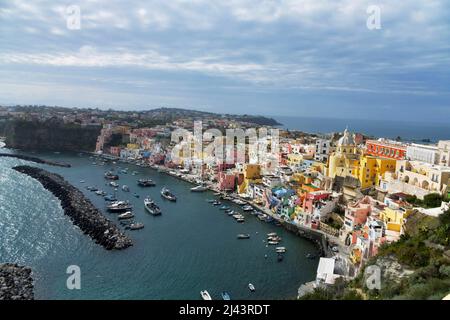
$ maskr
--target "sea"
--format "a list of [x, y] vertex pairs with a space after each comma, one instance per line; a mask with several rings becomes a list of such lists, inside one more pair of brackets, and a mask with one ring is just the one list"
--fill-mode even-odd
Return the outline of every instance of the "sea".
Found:
[[450, 140], [450, 121], [446, 123], [430, 123], [398, 121], [394, 120], [343, 119], [320, 117], [291, 117], [279, 116], [273, 118], [282, 124], [281, 128], [292, 130], [298, 130], [310, 133], [321, 133], [326, 134], [336, 132], [343, 132], [346, 127], [352, 132], [356, 132], [379, 138], [380, 137], [395, 139], [399, 136], [403, 141], [414, 142], [436, 142], [440, 140]]
[[[10, 262], [30, 266], [35, 280], [35, 295], [37, 299], [177, 299], [200, 300], [200, 290], [208, 290], [213, 299], [221, 299], [221, 292], [227, 291], [233, 299], [294, 299], [301, 284], [315, 279], [318, 260], [307, 259], [306, 255], [318, 251], [312, 243], [270, 223], [262, 222], [252, 215], [243, 212], [239, 206], [229, 203], [231, 207], [245, 215], [245, 223], [241, 224], [206, 201], [215, 197], [212, 193], [192, 193], [190, 184], [155, 170], [122, 163], [102, 165], [94, 164], [90, 156], [73, 153], [27, 153], [41, 158], [71, 163], [71, 169], [32, 163], [14, 158], [0, 158], [0, 263]], [[62, 175], [65, 179], [81, 190], [109, 219], [118, 224], [117, 214], [106, 213], [104, 198], [87, 190], [85, 186], [95, 186], [109, 193], [113, 192], [104, 178], [104, 171], [128, 167], [128, 174], [120, 174], [119, 185], [129, 185], [131, 192], [117, 191], [117, 197], [121, 200], [129, 200], [134, 206], [135, 220], [145, 224], [145, 228], [137, 231], [124, 230], [133, 240], [134, 246], [121, 251], [107, 251], [73, 225], [69, 218], [64, 214], [59, 201], [37, 181], [11, 169], [15, 166], [24, 164], [37, 166]], [[266, 245], [266, 233], [277, 232], [282, 238], [281, 245], [287, 248], [284, 260], [278, 263], [274, 247]], [[67, 289], [68, 267], [75, 265], [81, 269], [81, 289]], [[146, 196], [152, 197], [162, 209], [162, 216], [152, 216], [145, 212], [143, 202]], [[179, 197], [177, 203], [167, 202], [161, 198], [160, 191], [164, 185]], [[157, 187], [139, 188], [136, 181], [141, 178], [151, 178], [157, 183]], [[252, 237], [247, 240], [237, 240], [236, 235], [247, 232]], [[256, 291], [251, 293], [248, 288], [249, 283], [254, 284]], [[136, 192], [141, 198], [132, 196]]]

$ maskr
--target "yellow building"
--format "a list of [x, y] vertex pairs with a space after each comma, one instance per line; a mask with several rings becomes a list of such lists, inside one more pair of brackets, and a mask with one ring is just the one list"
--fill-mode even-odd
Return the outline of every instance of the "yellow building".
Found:
[[368, 155], [362, 155], [360, 159], [358, 178], [361, 184], [361, 188], [363, 189], [371, 187], [378, 186], [381, 179], [383, 179], [386, 172], [394, 172], [396, 167], [396, 160], [384, 158], [380, 158]]
[[336, 151], [330, 155], [328, 169], [328, 176], [332, 178], [339, 177], [346, 177], [350, 176], [359, 180], [361, 189], [378, 186], [380, 181], [386, 172], [395, 172], [396, 164], [396, 160], [392, 159], [382, 158], [363, 154], [357, 147], [353, 137], [348, 133], [347, 128], [344, 132], [344, 136], [338, 141]]
[[334, 178], [337, 176], [342, 177], [351, 176], [358, 179], [359, 164], [360, 152], [357, 147], [353, 137], [346, 128], [343, 136], [339, 140], [337, 144], [336, 151], [331, 154], [329, 158], [328, 175], [329, 177]]
[[401, 231], [404, 220], [411, 212], [410, 208], [406, 210], [398, 209], [392, 209], [388, 207], [387, 207], [382, 211], [380, 213], [380, 219], [386, 224], [387, 230], [399, 232]]
[[129, 149], [134, 150], [139, 149], [139, 145], [134, 143], [128, 143], [127, 145], [127, 149]]
[[241, 193], [246, 193], [249, 185], [252, 183], [262, 183], [261, 170], [261, 165], [257, 164], [246, 164], [244, 167], [243, 171], [244, 175], [244, 178], [242, 182], [238, 187], [238, 192]]
[[304, 159], [302, 154], [289, 154], [287, 157], [287, 165], [291, 167], [299, 166], [303, 161], [303, 159]]

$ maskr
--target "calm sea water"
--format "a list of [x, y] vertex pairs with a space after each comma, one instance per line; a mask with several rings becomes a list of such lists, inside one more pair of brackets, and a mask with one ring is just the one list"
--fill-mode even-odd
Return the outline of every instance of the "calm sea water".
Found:
[[446, 124], [440, 123], [437, 124], [429, 123], [393, 121], [369, 120], [347, 119], [318, 118], [284, 117], [274, 117], [277, 121], [283, 124], [282, 128], [287, 128], [293, 130], [299, 130], [312, 133], [321, 133], [342, 132], [347, 125], [351, 132], [360, 132], [369, 135], [394, 139], [399, 136], [404, 140], [419, 141], [425, 139], [430, 139], [431, 141], [446, 140], [450, 140], [450, 122]]
[[[271, 224], [263, 223], [253, 216], [246, 214], [246, 223], [239, 224], [217, 208], [211, 206], [206, 200], [214, 197], [211, 193], [198, 194], [189, 192], [191, 185], [148, 168], [141, 168], [130, 165], [120, 164], [129, 167], [129, 175], [122, 175], [118, 183], [130, 185], [131, 193], [118, 191], [118, 198], [131, 200], [135, 208], [136, 220], [145, 223], [145, 229], [138, 231], [126, 231], [134, 241], [134, 246], [123, 251], [106, 251], [75, 227], [64, 214], [58, 200], [36, 181], [11, 169], [16, 164], [30, 164], [23, 160], [0, 158], [0, 262], [15, 262], [31, 266], [35, 275], [36, 298], [41, 299], [200, 299], [199, 291], [207, 289], [214, 299], [219, 299], [222, 291], [228, 291], [233, 299], [287, 299], [296, 297], [298, 287], [303, 283], [314, 279], [318, 261], [305, 259], [305, 255], [316, 250], [311, 243]], [[112, 166], [94, 166], [89, 158], [71, 154], [52, 154], [34, 154], [44, 158], [70, 162], [73, 168], [60, 168], [36, 165], [61, 174], [70, 182], [81, 189], [99, 208], [104, 209], [105, 202], [102, 198], [86, 190], [85, 186], [94, 185], [107, 191], [112, 191], [105, 184], [103, 173]], [[284, 238], [282, 244], [288, 251], [283, 262], [278, 262], [273, 247], [267, 247], [263, 241], [268, 232], [276, 232]], [[70, 265], [79, 265], [82, 273], [81, 290], [67, 290], [66, 285], [66, 268]], [[143, 209], [143, 197], [149, 194], [161, 207], [164, 215], [157, 217], [149, 216]], [[164, 202], [158, 193], [164, 184], [178, 196], [178, 203]], [[151, 177], [157, 183], [157, 187], [142, 189], [136, 186], [136, 180], [142, 177]], [[238, 233], [251, 233], [251, 240], [236, 240]], [[252, 293], [246, 288], [249, 281], [255, 285], [257, 291]], [[113, 221], [117, 221], [115, 214], [104, 213]], [[132, 196], [134, 191], [142, 197], [138, 200]], [[130, 175], [133, 170], [139, 171], [137, 176]]]

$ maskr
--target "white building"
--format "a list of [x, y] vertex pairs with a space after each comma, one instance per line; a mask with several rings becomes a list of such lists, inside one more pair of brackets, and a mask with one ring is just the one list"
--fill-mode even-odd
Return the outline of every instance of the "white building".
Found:
[[316, 284], [319, 285], [326, 284], [330, 284], [330, 285], [334, 284], [336, 278], [340, 276], [334, 274], [335, 260], [336, 259], [330, 258], [325, 258], [321, 257], [319, 263], [317, 270], [316, 279]]
[[315, 149], [315, 153], [314, 160], [321, 162], [326, 162], [328, 159], [330, 153], [334, 151], [334, 149], [330, 140], [322, 139], [317, 139], [316, 142]]
[[438, 145], [432, 145], [412, 144], [407, 147], [406, 158], [408, 160], [425, 162], [431, 164], [439, 165], [444, 166], [450, 166], [450, 140], [442, 140], [444, 141], [439, 141]]

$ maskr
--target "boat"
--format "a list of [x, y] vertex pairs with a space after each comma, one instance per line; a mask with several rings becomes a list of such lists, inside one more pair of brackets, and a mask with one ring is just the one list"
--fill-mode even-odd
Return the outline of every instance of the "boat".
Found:
[[122, 212], [127, 211], [132, 209], [132, 205], [128, 202], [122, 201], [116, 201], [107, 206], [107, 210], [111, 212]]
[[272, 237], [277, 236], [277, 233], [273, 232], [272, 233], [268, 233], [267, 236], [268, 237]]
[[238, 234], [237, 237], [237, 239], [250, 239], [250, 234]]
[[209, 293], [207, 292], [209, 291], [204, 290], [200, 292], [200, 294], [203, 300], [212, 300], [212, 299]]
[[266, 220], [267, 215], [265, 214], [261, 214], [263, 215], [259, 215], [258, 218], [259, 220], [264, 221]]
[[162, 213], [160, 209], [154, 202], [154, 201], [149, 198], [146, 198], [144, 201], [144, 206], [145, 208], [150, 214], [155, 215], [161, 215], [161, 213]]
[[212, 206], [217, 206], [221, 205], [221, 202], [216, 200], [212, 203], [214, 205]]
[[127, 185], [123, 185], [122, 188], [123, 191], [125, 192], [129, 192], [130, 190], [128, 186]]
[[108, 194], [110, 195], [105, 195], [104, 198], [105, 201], [112, 201], [110, 202], [114, 201], [117, 201], [116, 197], [114, 195]]
[[266, 239], [269, 241], [276, 241], [280, 242], [282, 239], [281, 237], [277, 236], [271, 236]]
[[137, 182], [140, 187], [149, 187], [154, 186], [156, 185], [154, 181], [151, 179], [139, 179]]
[[236, 220], [238, 223], [242, 223], [245, 222], [245, 219], [243, 218], [239, 218]]
[[224, 205], [220, 207], [220, 210], [226, 210], [230, 209], [230, 207], [225, 205]]
[[227, 212], [226, 211], [227, 215], [231, 216], [235, 215], [235, 213], [232, 209], [231, 211]]
[[225, 209], [225, 213], [227, 213], [227, 214], [233, 211], [233, 209], [232, 211], [229, 207], [228, 209]]
[[248, 287], [250, 290], [250, 291], [254, 292], [256, 290], [253, 284], [250, 283], [249, 282]]
[[247, 211], [253, 211], [253, 207], [249, 205], [244, 206], [243, 209], [242, 207], [243, 211], [249, 212]]
[[80, 180], [80, 183], [85, 183], [85, 181], [84, 180]]
[[225, 300], [231, 300], [231, 298], [229, 294], [229, 293], [224, 291], [221, 295], [222, 295], [222, 299]]
[[101, 190], [97, 190], [95, 193], [100, 196], [105, 196], [106, 194], [107, 193]]
[[161, 196], [166, 199], [170, 201], [174, 201], [174, 203], [177, 199], [176, 197], [172, 192], [171, 194], [170, 190], [165, 187], [161, 190]]
[[132, 230], [137, 230], [142, 229], [144, 228], [144, 224], [142, 223], [133, 223], [129, 225], [129, 229]]
[[106, 172], [104, 176], [106, 178], [104, 179], [113, 180], [118, 180], [119, 178], [119, 176], [115, 174], [114, 174], [110, 171], [108, 172]]
[[278, 245], [279, 243], [279, 241], [268, 241], [267, 244], [270, 245]]
[[126, 211], [128, 212], [123, 213], [119, 215], [118, 214], [118, 219], [121, 220], [134, 218], [134, 214], [130, 211]]
[[115, 188], [119, 187], [119, 184], [113, 181], [111, 181], [110, 183], [110, 187], [111, 186]]
[[285, 253], [286, 252], [286, 248], [284, 247], [276, 247], [276, 252], [279, 253]]
[[191, 192], [204, 192], [208, 190], [207, 187], [200, 185], [197, 186], [190, 189]]
[[139, 194], [135, 193], [132, 195], [137, 198], [141, 197], [140, 196]]

